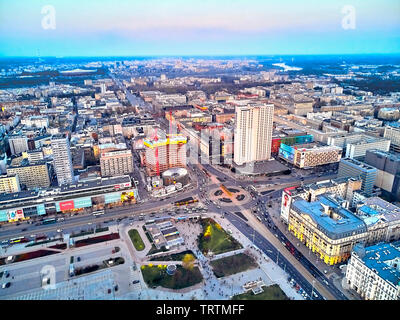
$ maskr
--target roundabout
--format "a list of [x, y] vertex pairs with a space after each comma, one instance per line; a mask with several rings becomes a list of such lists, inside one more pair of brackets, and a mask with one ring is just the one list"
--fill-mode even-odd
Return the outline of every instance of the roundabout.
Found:
[[252, 199], [251, 195], [245, 190], [236, 186], [224, 186], [222, 183], [220, 186], [213, 189], [209, 191], [209, 199], [215, 202], [222, 207], [223, 206], [230, 206], [234, 203], [237, 205], [244, 205], [251, 201]]

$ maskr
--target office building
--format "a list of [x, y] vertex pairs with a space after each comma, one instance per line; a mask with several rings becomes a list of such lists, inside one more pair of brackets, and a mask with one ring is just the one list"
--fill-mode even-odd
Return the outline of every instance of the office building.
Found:
[[70, 145], [68, 137], [64, 134], [61, 134], [52, 136], [51, 141], [51, 145], [53, 157], [53, 164], [55, 172], [57, 177], [58, 185], [60, 186], [64, 184], [70, 184], [74, 182], [74, 177]]
[[377, 179], [378, 173], [377, 169], [367, 164], [354, 159], [348, 158], [344, 158], [339, 162], [338, 177], [341, 178], [352, 178], [361, 177], [362, 181], [362, 186], [361, 190], [368, 195], [372, 195], [374, 185]]
[[148, 175], [151, 176], [159, 176], [168, 169], [181, 167], [186, 168], [186, 150], [187, 138], [181, 135], [167, 135], [165, 138], [156, 136], [157, 137], [148, 138], [143, 141], [145, 148], [145, 163]]
[[384, 136], [384, 138], [389, 139], [391, 142], [391, 148], [393, 151], [400, 152], [400, 128], [390, 126], [386, 126], [388, 127], [385, 127]]
[[16, 174], [8, 176], [6, 175], [0, 175], [0, 193], [13, 193], [21, 191], [20, 186], [18, 175], [14, 175]]
[[26, 136], [18, 135], [12, 135], [8, 137], [9, 145], [11, 153], [11, 155], [16, 155], [28, 150], [29, 150], [28, 143], [28, 139]]
[[274, 104], [263, 104], [261, 105], [257, 105], [237, 106], [235, 110], [234, 152], [234, 162], [238, 165], [242, 165], [249, 162], [270, 160], [271, 156], [271, 146], [273, 126]]
[[368, 150], [365, 159], [365, 163], [374, 167], [378, 170], [378, 173], [375, 185], [383, 190], [387, 194], [391, 195], [395, 200], [400, 201], [400, 154], [392, 152], [385, 152], [378, 150]]
[[49, 171], [48, 164], [44, 161], [38, 161], [34, 163], [30, 163], [25, 158], [19, 165], [13, 166], [9, 166], [7, 169], [7, 176], [17, 175], [21, 185], [25, 185], [27, 189], [44, 188], [48, 188], [50, 185]]
[[400, 300], [400, 242], [394, 243], [381, 243], [373, 246], [365, 247], [358, 245], [354, 247], [346, 269], [346, 280], [348, 285], [366, 300]]
[[389, 151], [390, 147], [390, 140], [368, 135], [363, 133], [356, 133], [352, 134], [348, 134], [340, 135], [328, 138], [328, 143], [329, 145], [341, 147], [345, 152], [345, 158], [354, 158], [363, 157], [366, 155], [366, 151], [370, 149], [376, 149], [384, 151]]
[[133, 159], [132, 152], [126, 149], [124, 150], [118, 150], [106, 152], [102, 152], [100, 156], [100, 160], [101, 174], [103, 177], [123, 175], [128, 174], [133, 172]]

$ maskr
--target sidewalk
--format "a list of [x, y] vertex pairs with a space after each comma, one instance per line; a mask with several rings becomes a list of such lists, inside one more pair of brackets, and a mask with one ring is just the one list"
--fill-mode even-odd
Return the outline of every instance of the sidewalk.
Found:
[[270, 216], [274, 223], [277, 227], [288, 239], [303, 255], [306, 258], [321, 272], [324, 273], [327, 271], [326, 276], [328, 278], [334, 283], [335, 287], [341, 291], [345, 296], [352, 300], [360, 298], [348, 291], [343, 287], [342, 283], [345, 276], [337, 266], [331, 266], [327, 265], [314, 253], [308, 248], [298, 239], [291, 233], [287, 230], [287, 226], [281, 221], [280, 216], [281, 198], [279, 197], [276, 201], [270, 200], [272, 203], [272, 208], [268, 208], [268, 211], [271, 213]]

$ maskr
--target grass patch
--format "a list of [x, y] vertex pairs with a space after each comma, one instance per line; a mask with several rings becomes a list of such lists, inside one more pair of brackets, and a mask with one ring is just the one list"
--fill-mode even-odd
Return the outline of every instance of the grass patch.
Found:
[[231, 256], [212, 261], [210, 263], [213, 269], [213, 271], [216, 277], [219, 278], [227, 276], [255, 268], [258, 266], [254, 259], [243, 253]]
[[145, 245], [137, 229], [130, 229], [128, 233], [132, 242], [134, 246], [137, 251], [142, 251], [145, 249]]
[[189, 287], [201, 282], [203, 278], [200, 271], [198, 267], [195, 267], [191, 270], [183, 268], [182, 266], [178, 266], [174, 274], [169, 276], [166, 271], [166, 266], [160, 265], [158, 266], [148, 265], [141, 267], [142, 274], [145, 281], [149, 287], [155, 288], [159, 286], [166, 288], [173, 289], [177, 290]]
[[202, 219], [201, 222], [203, 228], [203, 232], [199, 236], [198, 240], [199, 248], [204, 254], [206, 254], [211, 251], [215, 254], [219, 254], [242, 248], [241, 244], [232, 237], [213, 220], [211, 219]]
[[259, 293], [261, 294], [254, 295], [252, 291], [249, 291], [245, 293], [239, 295], [233, 296], [232, 300], [289, 300], [289, 299], [279, 286], [277, 284], [267, 287], [266, 286], [262, 287], [264, 291], [265, 292]]
[[196, 255], [190, 250], [187, 250], [182, 252], [164, 256], [154, 257], [149, 260], [152, 261], [182, 261], [185, 255], [187, 254], [191, 254], [197, 259]]

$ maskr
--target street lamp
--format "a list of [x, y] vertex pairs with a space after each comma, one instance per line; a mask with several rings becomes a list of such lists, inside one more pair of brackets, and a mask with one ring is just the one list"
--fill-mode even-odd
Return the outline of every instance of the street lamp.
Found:
[[311, 300], [313, 300], [314, 296], [314, 291], [313, 293], [314, 288], [315, 280], [312, 280], [312, 287], [311, 296]]

